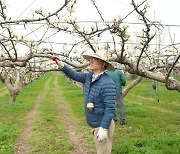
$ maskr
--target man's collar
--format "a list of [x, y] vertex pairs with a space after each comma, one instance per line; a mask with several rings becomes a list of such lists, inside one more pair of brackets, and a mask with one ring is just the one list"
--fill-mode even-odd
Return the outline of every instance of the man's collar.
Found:
[[92, 77], [95, 78], [96, 78], [100, 75], [104, 73], [104, 71], [96, 75], [93, 74]]
[[96, 75], [93, 74], [92, 77], [92, 82], [93, 82], [99, 78], [102, 74], [104, 74], [105, 71], [102, 72]]

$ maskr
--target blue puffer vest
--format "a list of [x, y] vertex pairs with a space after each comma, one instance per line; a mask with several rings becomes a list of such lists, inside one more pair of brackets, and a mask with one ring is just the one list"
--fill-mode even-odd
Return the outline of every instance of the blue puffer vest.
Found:
[[[112, 79], [105, 73], [102, 73], [104, 74], [98, 76], [92, 83], [92, 78], [93, 72], [85, 73], [77, 72], [72, 69], [66, 65], [64, 65], [64, 66], [61, 70], [69, 77], [79, 82], [84, 83], [84, 96], [85, 100], [84, 101], [86, 117], [86, 122], [87, 120], [88, 125], [94, 128], [101, 126], [102, 127], [108, 129], [111, 123], [112, 118], [115, 117], [115, 106], [116, 92], [116, 88], [114, 83]], [[89, 102], [93, 102], [94, 104], [94, 109], [91, 113], [87, 108], [87, 103]]]

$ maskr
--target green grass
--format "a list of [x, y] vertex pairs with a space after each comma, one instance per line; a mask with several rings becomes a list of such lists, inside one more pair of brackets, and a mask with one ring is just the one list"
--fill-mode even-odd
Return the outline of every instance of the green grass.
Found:
[[[17, 102], [13, 103], [10, 103], [8, 102], [9, 98], [9, 94], [3, 95], [0, 100], [0, 147], [0, 153], [14, 153], [14, 144], [18, 137], [22, 128], [25, 123], [25, 119], [28, 112], [33, 108], [34, 104], [34, 100], [38, 93], [42, 88], [44, 83], [48, 78], [48, 76], [47, 76], [42, 79], [35, 82], [27, 86], [23, 92], [17, 97]], [[5, 101], [2, 100], [4, 99]]]
[[87, 142], [86, 148], [88, 148], [91, 152], [95, 152], [95, 147], [93, 139], [92, 133], [89, 126], [87, 125], [85, 116], [84, 105], [84, 97], [83, 93], [80, 88], [77, 87], [72, 85], [65, 79], [64, 78], [62, 74], [60, 74], [59, 78], [59, 82], [61, 90], [61, 95], [62, 99], [66, 102], [66, 105], [70, 114], [71, 117], [70, 118], [75, 122], [80, 133], [83, 133], [85, 138], [86, 138]]
[[[180, 142], [179, 129], [180, 123], [179, 118], [180, 114], [179, 113], [180, 97], [179, 92], [166, 90], [163, 84], [160, 83], [158, 91], [153, 91], [151, 85], [151, 80], [143, 79], [141, 83], [134, 88], [125, 98], [124, 103], [125, 111], [128, 124], [124, 126], [120, 126], [119, 123], [116, 123], [116, 127], [114, 135], [113, 154], [119, 153], [122, 154], [128, 153], [131, 154], [145, 154], [143, 153], [152, 154], [161, 154], [170, 153], [175, 154], [180, 152], [179, 144]], [[67, 103], [70, 111], [72, 112], [77, 124], [81, 126], [81, 130], [87, 137], [92, 149], [93, 149], [94, 144], [90, 134], [87, 132], [89, 131], [86, 122], [85, 124], [85, 119], [83, 101], [83, 97], [82, 93], [80, 89], [71, 85], [66, 81], [62, 78], [60, 78], [60, 82], [62, 89], [62, 94], [64, 99]], [[118, 110], [116, 114], [119, 114]], [[130, 81], [128, 79], [128, 84]]]
[[69, 141], [67, 132], [64, 126], [63, 125], [62, 120], [60, 116], [59, 109], [57, 102], [57, 96], [58, 96], [57, 92], [55, 88], [54, 77], [55, 77], [54, 75], [48, 86], [48, 91], [45, 95], [45, 97], [41, 103], [38, 109], [38, 114], [34, 127], [34, 131], [33, 136], [31, 141], [33, 149], [32, 148], [32, 153], [54, 153], [52, 152], [59, 153], [68, 153], [74, 148], [73, 144]]
[[[4, 84], [0, 82], [0, 96], [0, 102], [8, 102], [9, 100], [9, 95], [8, 92], [9, 93], [8, 90]], [[7, 91], [7, 93], [6, 93], [3, 95], [1, 95], [2, 94], [5, 92]]]
[[[84, 105], [84, 100], [82, 91], [78, 88], [70, 84], [61, 74], [53, 72], [54, 73], [49, 73], [39, 80], [27, 86], [25, 90], [17, 97], [17, 102], [13, 103], [8, 103], [9, 95], [7, 94], [0, 97], [0, 153], [14, 153], [14, 144], [19, 135], [21, 130], [25, 123], [25, 118], [28, 112], [34, 107], [35, 99], [42, 90], [46, 81], [51, 78], [47, 91], [38, 109], [38, 113], [33, 130], [33, 135], [30, 143], [33, 148], [31, 153], [69, 153], [75, 146], [69, 141], [68, 136], [59, 113], [59, 108], [57, 102], [57, 98], [60, 97], [65, 101], [70, 117], [76, 124], [79, 132], [83, 133], [88, 142], [87, 147], [93, 152], [95, 151], [93, 138], [90, 129], [85, 120]], [[152, 90], [151, 81], [147, 79], [144, 79], [125, 96], [124, 103], [125, 113], [128, 124], [124, 126], [119, 125], [119, 116], [114, 135], [114, 141], [112, 154], [180, 154], [180, 148], [180, 97], [179, 92], [166, 90], [163, 83], [159, 83], [158, 91]], [[60, 86], [58, 93], [55, 89], [55, 78], [58, 74], [58, 82]], [[3, 85], [0, 84], [0, 90]], [[131, 81], [129, 78], [128, 83]], [[119, 113], [117, 110], [117, 116]]]
[[114, 135], [115, 139], [114, 140], [113, 153], [120, 153], [139, 154], [143, 153], [152, 154], [178, 154], [180, 151], [180, 120], [179, 122], [180, 115], [179, 109], [180, 97], [179, 92], [175, 91], [167, 91], [162, 83], [159, 84], [159, 90], [157, 91], [152, 90], [151, 81], [147, 79], [143, 79], [141, 83], [131, 90], [125, 98], [124, 103], [125, 111], [128, 124], [125, 126], [117, 126]]
[[[31, 153], [48, 153], [55, 152], [63, 154], [66, 154], [74, 148], [73, 144], [69, 141], [67, 133], [62, 123], [62, 120], [60, 116], [59, 111], [58, 105], [56, 101], [57, 96], [56, 96], [54, 79], [54, 75], [48, 86], [48, 90], [43, 99], [38, 109], [38, 113], [33, 129], [32, 139], [28, 143], [33, 147]], [[39, 80], [27, 86], [23, 92], [19, 94], [17, 98], [17, 102], [13, 103], [10, 103], [6, 100], [9, 100], [9, 94], [1, 96], [0, 105], [0, 153], [4, 154], [8, 153], [10, 154], [15, 152], [15, 144], [19, 136], [22, 129], [26, 122], [26, 117], [29, 111], [33, 109], [36, 100], [40, 92], [43, 90], [45, 82], [52, 77], [52, 73], [48, 73]], [[7, 101], [5, 103], [3, 99]]]

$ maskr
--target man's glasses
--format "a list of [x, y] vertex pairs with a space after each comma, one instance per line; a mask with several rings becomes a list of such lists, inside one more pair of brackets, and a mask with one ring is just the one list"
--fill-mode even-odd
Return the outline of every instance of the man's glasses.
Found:
[[89, 62], [92, 63], [98, 59], [95, 58], [90, 58]]

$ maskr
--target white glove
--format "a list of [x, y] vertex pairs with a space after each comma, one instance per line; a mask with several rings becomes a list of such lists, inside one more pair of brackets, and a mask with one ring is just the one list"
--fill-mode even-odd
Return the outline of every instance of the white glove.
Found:
[[61, 60], [58, 64], [58, 66], [61, 70], [64, 66], [64, 64]]
[[107, 129], [105, 129], [101, 127], [100, 127], [97, 134], [96, 139], [97, 137], [99, 142], [100, 142], [107, 138]]

